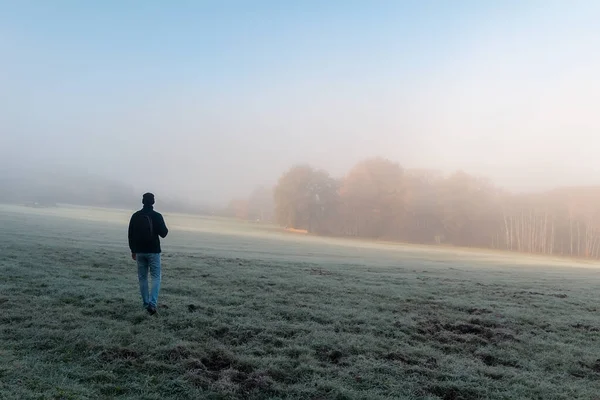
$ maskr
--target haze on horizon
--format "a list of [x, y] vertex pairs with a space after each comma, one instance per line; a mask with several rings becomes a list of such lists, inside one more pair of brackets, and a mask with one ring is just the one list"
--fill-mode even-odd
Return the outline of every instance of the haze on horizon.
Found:
[[256, 185], [274, 183], [282, 172], [296, 163], [309, 163], [341, 177], [357, 160], [380, 155], [412, 168], [460, 169], [491, 178], [500, 185], [513, 190], [540, 190], [562, 185], [600, 185], [600, 79], [600, 3], [593, 1], [409, 1], [307, 1], [294, 3], [271, 1], [207, 1], [170, 3], [150, 1], [88, 3], [65, 0], [50, 1], [4, 1], [0, 6], [0, 163], [13, 172], [23, 168], [60, 169], [89, 173], [124, 182], [140, 190], [152, 190], [206, 202], [222, 202], [248, 193]]

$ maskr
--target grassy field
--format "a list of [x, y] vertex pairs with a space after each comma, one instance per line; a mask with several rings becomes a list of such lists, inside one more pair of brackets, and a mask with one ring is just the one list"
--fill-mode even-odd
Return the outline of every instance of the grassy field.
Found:
[[0, 399], [368, 399], [600, 399], [600, 271], [596, 265], [515, 255], [322, 239], [281, 233], [277, 230], [215, 219], [165, 215], [172, 231], [164, 245], [163, 282], [158, 315], [151, 317], [141, 310], [135, 266], [129, 257], [125, 235], [128, 212], [76, 208], [43, 210], [0, 206]]

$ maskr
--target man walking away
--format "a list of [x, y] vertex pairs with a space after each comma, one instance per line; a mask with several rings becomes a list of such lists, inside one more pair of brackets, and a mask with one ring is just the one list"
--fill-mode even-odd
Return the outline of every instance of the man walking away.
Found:
[[[138, 271], [138, 276], [143, 305], [150, 315], [154, 315], [157, 311], [158, 299], [161, 281], [161, 249], [159, 236], [164, 239], [167, 235], [168, 231], [162, 215], [154, 210], [153, 207], [155, 201], [153, 193], [145, 193], [142, 200], [143, 208], [132, 215], [129, 226], [128, 235], [129, 245], [132, 255], [132, 259], [137, 261]], [[152, 283], [150, 291], [148, 284], [148, 272], [150, 272]]]

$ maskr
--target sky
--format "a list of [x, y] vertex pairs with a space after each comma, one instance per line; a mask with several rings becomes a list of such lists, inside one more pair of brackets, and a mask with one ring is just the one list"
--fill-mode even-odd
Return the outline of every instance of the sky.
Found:
[[340, 177], [359, 160], [379, 155], [396, 161], [408, 168], [434, 168], [450, 171], [460, 169], [491, 178], [511, 190], [541, 190], [560, 185], [600, 184], [600, 1], [467, 1], [338, 0], [270, 1], [156, 1], [0, 0], [0, 160], [15, 170], [22, 167], [57, 168], [85, 172], [123, 181], [142, 191], [151, 190], [188, 200], [217, 203], [248, 193], [255, 185], [271, 185], [291, 165], [306, 162]]

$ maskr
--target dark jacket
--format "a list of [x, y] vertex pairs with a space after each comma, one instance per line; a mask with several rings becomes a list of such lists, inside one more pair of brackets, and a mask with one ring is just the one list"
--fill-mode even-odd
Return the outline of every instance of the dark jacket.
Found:
[[[164, 238], [168, 235], [168, 230], [161, 214], [153, 210], [153, 206], [144, 206], [143, 209], [133, 214], [130, 220], [128, 234], [129, 246], [132, 253], [161, 253], [160, 239], [159, 236]], [[136, 239], [140, 235], [136, 235], [136, 229], [140, 229], [136, 225], [136, 221], [140, 220], [135, 218], [138, 214], [147, 215], [152, 218], [154, 233], [154, 237], [151, 243], [141, 243]]]

